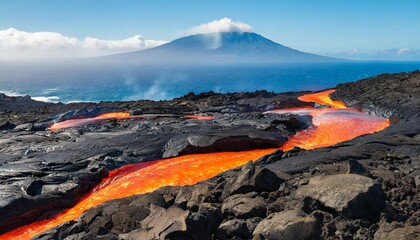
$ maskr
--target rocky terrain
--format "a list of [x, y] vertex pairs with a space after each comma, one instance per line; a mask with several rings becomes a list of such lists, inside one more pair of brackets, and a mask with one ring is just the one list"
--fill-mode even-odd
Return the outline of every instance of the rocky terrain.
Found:
[[[380, 132], [364, 136], [329, 147], [307, 151], [295, 149], [286, 152], [278, 151], [236, 169], [224, 172], [206, 181], [190, 186], [164, 187], [150, 193], [110, 201], [89, 210], [76, 221], [71, 221], [35, 237], [35, 239], [418, 239], [420, 235], [419, 189], [420, 179], [420, 71], [409, 73], [383, 75], [337, 86], [332, 97], [369, 113], [390, 118], [392, 125]], [[252, 93], [218, 94], [210, 92], [197, 95], [191, 94], [169, 101], [104, 102], [98, 103], [51, 104], [33, 101], [28, 97], [8, 97], [0, 94], [0, 215], [0, 234], [22, 225], [53, 215], [58, 211], [72, 206], [112, 170], [127, 164], [187, 154], [221, 151], [234, 151], [279, 147], [295, 132], [310, 126], [310, 117], [260, 114], [270, 109], [314, 104], [300, 102], [295, 98], [305, 93], [286, 93], [280, 94], [261, 91]], [[81, 116], [93, 116], [110, 111], [130, 111], [132, 115], [145, 114], [145, 119], [133, 121], [109, 121], [105, 124], [80, 127], [52, 132], [45, 128], [54, 122]], [[180, 118], [190, 114], [202, 114], [215, 116], [214, 120], [204, 121]]]

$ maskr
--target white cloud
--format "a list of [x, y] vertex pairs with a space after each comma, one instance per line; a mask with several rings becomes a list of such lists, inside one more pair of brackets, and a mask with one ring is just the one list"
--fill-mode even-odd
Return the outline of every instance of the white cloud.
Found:
[[65, 48], [70, 47], [75, 45], [79, 42], [76, 38], [66, 37], [59, 33], [51, 32], [36, 32], [32, 33], [28, 32], [20, 31], [13, 28], [11, 28], [4, 30], [0, 30], [0, 48], [15, 48], [19, 49], [30, 48], [44, 48], [48, 49], [55, 48]]
[[69, 37], [56, 32], [30, 32], [20, 31], [14, 28], [10, 28], [5, 30], [0, 30], [0, 59], [27, 58], [40, 58], [63, 57], [71, 57], [94, 56], [110, 54], [127, 51], [131, 51], [140, 50], [157, 46], [166, 43], [166, 41], [152, 40], [148, 40], [139, 35], [120, 40], [104, 40], [91, 37], [87, 37], [82, 40], [80, 40], [74, 37]]
[[120, 40], [103, 40], [95, 38], [90, 37], [86, 37], [82, 43], [83, 48], [92, 49], [144, 49], [153, 47], [166, 43], [166, 41], [151, 40], [147, 40], [143, 38], [143, 37], [139, 35], [135, 35], [135, 36], [126, 39]]
[[226, 17], [221, 19], [202, 24], [191, 28], [187, 31], [187, 33], [192, 34], [204, 34], [208, 33], [225, 32], [251, 32], [252, 30], [252, 26], [246, 23], [233, 21], [229, 18], [226, 18]]
[[401, 55], [407, 53], [408, 53], [413, 50], [409, 48], [402, 48], [397, 50], [397, 55]]

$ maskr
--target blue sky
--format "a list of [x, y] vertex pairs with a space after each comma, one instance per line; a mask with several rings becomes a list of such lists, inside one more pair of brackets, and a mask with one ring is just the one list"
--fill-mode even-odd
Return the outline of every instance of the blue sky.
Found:
[[131, 0], [0, 0], [0, 30], [12, 28], [26, 32], [56, 32], [66, 36], [82, 39], [88, 37], [106, 40], [126, 39], [139, 34], [146, 39], [169, 41], [186, 34], [186, 30], [197, 25], [226, 17], [252, 25], [253, 31], [282, 44], [301, 50], [317, 53], [348, 54], [359, 52], [365, 54], [394, 49], [420, 49], [420, 1], [414, 0], [393, 1], [389, 0], [362, 0], [344, 1], [322, 0], [314, 1], [292, 0], [288, 1], [224, 0], [201, 1], [187, 0], [153, 0], [147, 1]]

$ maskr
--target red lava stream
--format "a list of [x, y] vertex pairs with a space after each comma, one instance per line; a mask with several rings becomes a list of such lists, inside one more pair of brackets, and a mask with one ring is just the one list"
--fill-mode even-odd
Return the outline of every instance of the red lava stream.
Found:
[[[221, 152], [202, 154], [195, 154], [173, 158], [169, 160], [158, 160], [150, 162], [130, 165], [111, 171], [108, 177], [73, 207], [64, 211], [52, 218], [37, 221], [17, 228], [0, 236], [0, 239], [29, 239], [45, 231], [71, 220], [76, 220], [85, 211], [106, 201], [149, 192], [164, 186], [178, 186], [194, 184], [212, 177], [222, 172], [242, 165], [251, 160], [255, 160], [277, 149], [265, 149], [236, 152]], [[314, 102], [332, 107], [320, 109], [309, 107], [289, 108], [269, 111], [265, 114], [289, 114], [312, 115], [313, 126], [294, 135], [280, 149], [289, 150], [296, 146], [305, 149], [311, 149], [328, 146], [357, 137], [364, 134], [368, 134], [382, 130], [389, 125], [388, 119], [369, 115], [355, 109], [347, 108], [342, 102], [331, 100], [329, 96], [335, 90], [329, 90], [323, 92], [301, 96], [299, 100], [309, 102]], [[76, 119], [65, 121], [71, 126], [80, 126], [92, 123], [100, 123], [100, 120], [117, 119], [129, 119], [133, 117], [127, 113], [111, 113], [101, 115], [95, 118], [85, 119]], [[210, 117], [195, 117], [185, 116], [189, 118], [207, 120], [213, 119]], [[55, 130], [60, 129], [60, 125], [53, 125], [50, 129]], [[61, 126], [65, 126], [64, 121]]]

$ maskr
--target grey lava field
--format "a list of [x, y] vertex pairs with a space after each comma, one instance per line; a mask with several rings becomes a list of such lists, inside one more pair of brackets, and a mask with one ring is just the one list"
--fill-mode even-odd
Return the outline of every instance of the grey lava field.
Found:
[[[115, 170], [130, 164], [150, 162], [154, 160], [171, 161], [174, 157], [205, 153], [234, 152], [262, 149], [279, 149], [257, 159], [250, 158], [244, 165], [219, 173], [209, 179], [188, 186], [163, 186], [153, 191], [118, 199], [111, 199], [88, 210], [79, 217], [36, 235], [32, 239], [107, 239], [293, 239], [420, 239], [420, 71], [406, 73], [386, 74], [336, 86], [332, 98], [369, 114], [390, 119], [390, 125], [384, 130], [325, 147], [309, 150], [299, 148], [283, 151], [279, 148], [296, 133], [312, 127], [312, 117], [294, 114], [262, 114], [269, 110], [304, 106], [326, 108], [318, 104], [300, 101], [296, 98], [310, 92], [275, 93], [264, 91], [220, 94], [212, 92], [192, 94], [166, 101], [140, 101], [56, 104], [35, 101], [28, 97], [10, 97], [0, 93], [0, 239], [9, 239], [7, 233], [19, 228], [51, 218], [77, 204]], [[121, 121], [107, 119], [100, 123], [52, 131], [48, 129], [53, 123], [84, 117], [92, 117], [109, 112], [129, 112], [134, 118]], [[204, 120], [185, 118], [191, 116], [213, 116], [214, 119]]]

